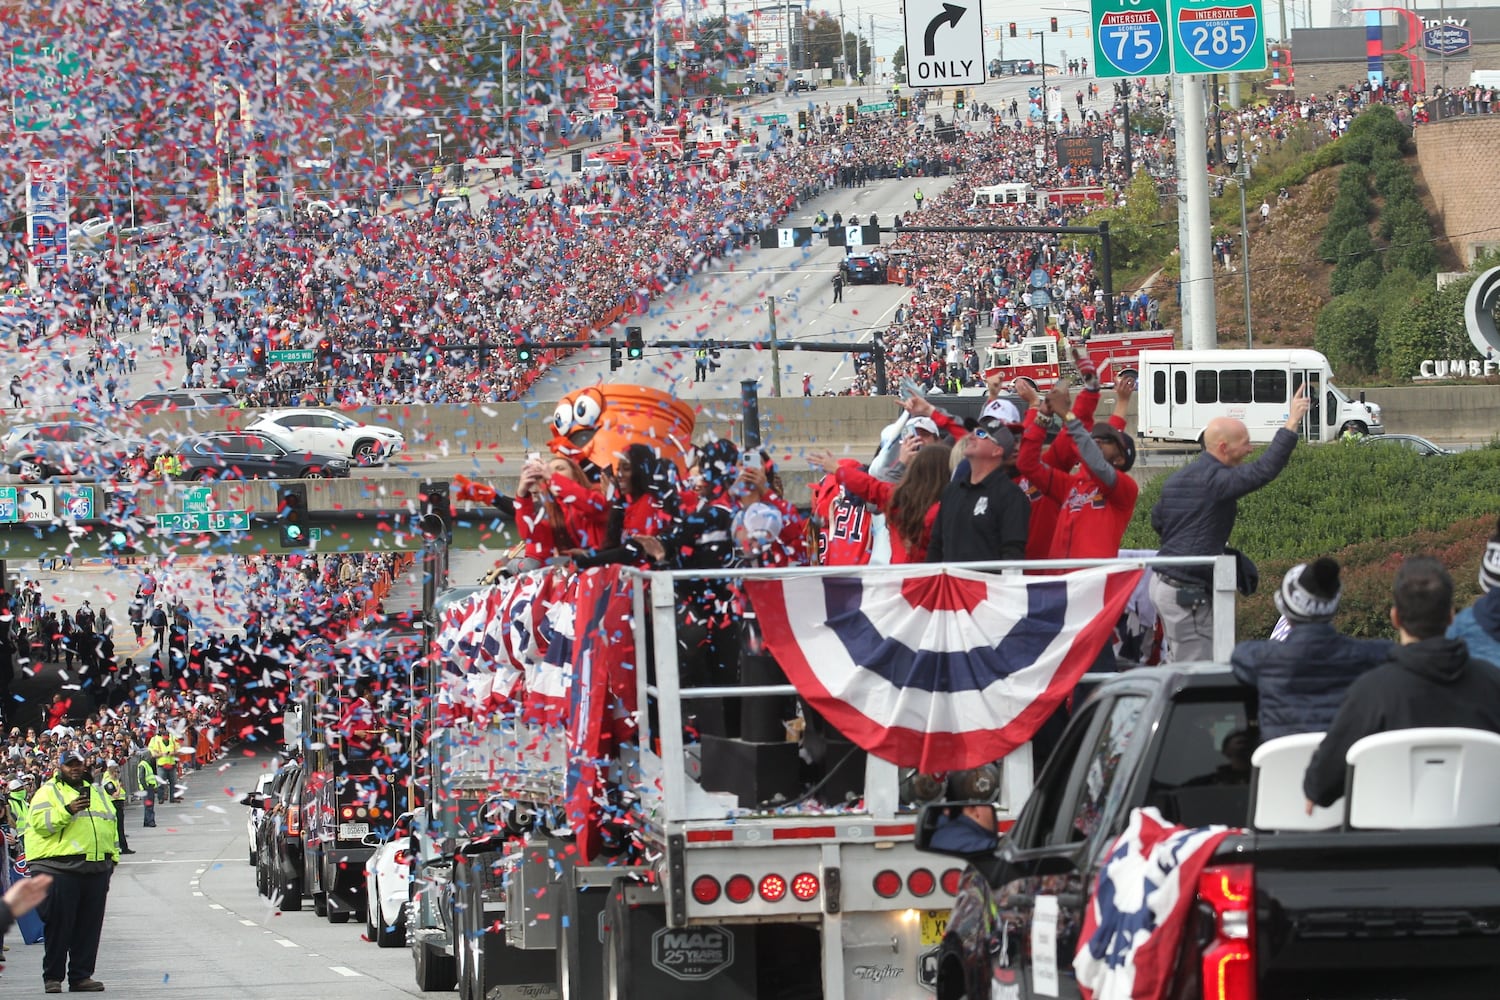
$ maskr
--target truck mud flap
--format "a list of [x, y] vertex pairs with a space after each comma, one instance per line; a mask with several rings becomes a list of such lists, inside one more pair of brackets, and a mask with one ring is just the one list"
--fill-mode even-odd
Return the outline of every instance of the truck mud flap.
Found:
[[621, 879], [608, 894], [605, 916], [605, 935], [602, 995], [607, 998], [649, 998], [653, 1000], [700, 1000], [707, 995], [717, 1000], [756, 1000], [758, 994], [754, 927], [713, 926], [668, 928], [665, 907], [657, 892], [653, 901], [642, 901], [642, 893], [631, 883]]
[[557, 927], [556, 974], [561, 1000], [593, 1000], [602, 996], [605, 934], [605, 912], [613, 883], [620, 878], [622, 868], [574, 867], [565, 869], [563, 891], [556, 893], [556, 907], [551, 920]]

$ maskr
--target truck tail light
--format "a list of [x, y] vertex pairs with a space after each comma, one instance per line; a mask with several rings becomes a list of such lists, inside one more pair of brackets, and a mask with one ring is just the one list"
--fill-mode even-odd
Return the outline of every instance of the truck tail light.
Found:
[[725, 885], [725, 894], [732, 903], [746, 903], [754, 892], [754, 884], [749, 877], [741, 874], [732, 876]]
[[804, 902], [812, 900], [817, 896], [820, 889], [820, 883], [818, 877], [811, 873], [802, 873], [795, 876], [791, 883], [792, 895], [797, 899]]
[[720, 895], [721, 890], [718, 880], [707, 874], [695, 879], [692, 885], [692, 894], [696, 902], [705, 905], [716, 902]]
[[351, 806], [347, 806], [342, 809], [341, 814], [343, 819], [350, 820], [354, 818], [355, 810]]
[[945, 871], [941, 877], [940, 883], [945, 894], [956, 896], [960, 886], [962, 877], [962, 873], [960, 869], [952, 868]]
[[892, 870], [883, 870], [875, 876], [873, 884], [874, 891], [882, 898], [892, 898], [900, 892], [902, 887], [902, 880], [898, 873]]
[[936, 880], [931, 871], [924, 868], [920, 868], [909, 873], [907, 881], [907, 888], [914, 896], [923, 897], [930, 895], [936, 889]]
[[300, 837], [301, 833], [301, 825], [300, 818], [301, 808], [297, 805], [288, 805], [286, 812], [286, 835], [289, 837]]
[[785, 897], [788, 888], [785, 878], [775, 874], [768, 874], [760, 880], [758, 890], [762, 899], [768, 902], [778, 902]]
[[1253, 866], [1246, 864], [1207, 867], [1198, 878], [1198, 898], [1212, 916], [1211, 937], [1203, 951], [1201, 962], [1202, 994], [1204, 1000], [1255, 1000], [1257, 988], [1255, 955], [1254, 896]]

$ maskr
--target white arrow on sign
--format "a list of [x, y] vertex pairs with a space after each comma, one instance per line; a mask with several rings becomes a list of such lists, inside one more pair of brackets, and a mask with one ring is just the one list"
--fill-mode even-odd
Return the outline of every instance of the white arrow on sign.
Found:
[[912, 88], [980, 85], [986, 81], [982, 12], [979, 0], [964, 0], [960, 4], [948, 0], [907, 0], [905, 7], [905, 50], [907, 54], [907, 82]]

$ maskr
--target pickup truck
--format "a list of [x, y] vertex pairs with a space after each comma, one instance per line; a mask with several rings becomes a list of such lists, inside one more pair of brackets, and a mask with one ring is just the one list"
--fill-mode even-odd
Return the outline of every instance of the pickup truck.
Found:
[[[1087, 905], [1104, 857], [1136, 807], [1156, 807], [1167, 820], [1194, 827], [1218, 823], [1241, 829], [1221, 841], [1200, 878], [1166, 997], [1256, 1000], [1416, 1000], [1492, 995], [1500, 976], [1500, 830], [1490, 826], [1449, 829], [1270, 831], [1249, 829], [1254, 773], [1250, 759], [1257, 742], [1256, 692], [1236, 682], [1226, 665], [1176, 665], [1132, 671], [1109, 678], [1082, 699], [1014, 825], [1001, 835], [994, 850], [969, 857], [937, 956], [937, 1000], [1082, 996], [1072, 966]], [[1228, 947], [1251, 960], [1251, 975], [1206, 976]], [[917, 835], [918, 848], [939, 853], [930, 842], [944, 809], [936, 803], [924, 812]], [[1219, 884], [1241, 886], [1254, 905], [1235, 905], [1235, 893], [1214, 890]], [[1239, 932], [1225, 937], [1225, 911], [1236, 908]]]

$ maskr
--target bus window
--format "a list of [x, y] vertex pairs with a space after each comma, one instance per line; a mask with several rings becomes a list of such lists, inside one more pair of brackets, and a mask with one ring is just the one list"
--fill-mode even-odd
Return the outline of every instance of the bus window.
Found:
[[1186, 404], [1187, 400], [1187, 375], [1185, 371], [1177, 371], [1174, 376], [1174, 403], [1178, 405]]
[[1254, 401], [1258, 403], [1285, 403], [1287, 399], [1287, 376], [1285, 371], [1277, 370], [1255, 370], [1254, 375]]
[[1212, 404], [1219, 402], [1218, 389], [1218, 372], [1211, 370], [1200, 370], [1195, 373], [1195, 402], [1199, 404]]
[[1219, 401], [1225, 403], [1233, 403], [1237, 404], [1250, 403], [1252, 399], [1252, 372], [1247, 369], [1236, 369], [1219, 372]]
[[1157, 405], [1162, 405], [1166, 403], [1167, 399], [1167, 383], [1166, 372], [1158, 370], [1153, 373], [1153, 402]]

